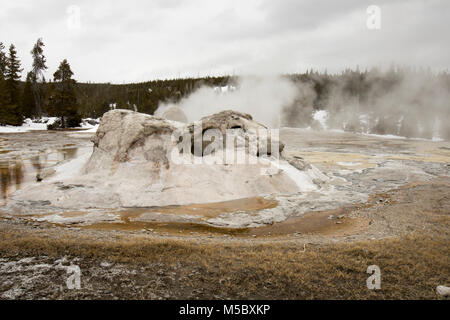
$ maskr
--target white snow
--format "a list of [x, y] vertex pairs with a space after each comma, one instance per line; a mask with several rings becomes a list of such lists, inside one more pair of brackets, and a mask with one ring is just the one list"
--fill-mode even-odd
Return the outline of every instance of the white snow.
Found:
[[235, 91], [236, 89], [237, 88], [231, 85], [225, 85], [227, 86], [223, 86], [219, 87], [219, 86], [213, 88], [214, 91], [218, 93], [226, 93], [231, 91]]
[[86, 130], [81, 131], [83, 132], [91, 132], [95, 133], [97, 130], [99, 126], [100, 125], [96, 125], [94, 126], [90, 126], [92, 127]]
[[0, 126], [0, 133], [15, 133], [26, 132], [36, 130], [47, 130], [47, 125], [50, 124], [54, 123], [54, 121], [58, 118], [54, 117], [44, 117], [39, 120], [39, 122], [35, 121], [35, 122], [32, 120], [28, 118], [24, 120], [24, 123], [20, 126]]
[[361, 162], [337, 162], [338, 165], [345, 166], [358, 166], [362, 164]]
[[406, 137], [395, 135], [389, 134], [383, 135], [379, 134], [367, 133], [360, 133], [363, 135], [368, 136], [381, 138], [388, 139], [407, 139]]
[[432, 139], [420, 138], [412, 137], [410, 138], [402, 136], [395, 135], [389, 134], [383, 135], [379, 134], [365, 133], [361, 133], [362, 135], [380, 138], [389, 139], [400, 139], [407, 140], [426, 141], [436, 141], [434, 142], [440, 141], [444, 141], [444, 140], [436, 136], [435, 135]]
[[89, 123], [89, 121], [93, 121], [97, 122], [97, 124], [97, 126], [99, 122], [100, 124], [100, 118], [95, 119], [89, 118], [84, 118], [86, 119], [82, 119], [81, 128], [92, 128], [96, 126], [96, 125], [93, 125]]
[[[0, 126], [0, 133], [20, 133], [32, 131], [37, 130], [47, 130], [47, 125], [52, 124], [59, 118], [55, 117], [42, 117], [42, 118], [34, 120], [28, 118], [24, 120], [23, 124], [20, 126], [10, 126], [8, 125], [4, 126]], [[101, 119], [92, 119], [88, 118], [82, 120], [81, 127], [79, 128], [88, 129], [82, 132], [96, 132], [98, 128], [98, 124], [96, 125], [92, 125], [87, 122], [87, 120], [95, 120], [99, 122]]]

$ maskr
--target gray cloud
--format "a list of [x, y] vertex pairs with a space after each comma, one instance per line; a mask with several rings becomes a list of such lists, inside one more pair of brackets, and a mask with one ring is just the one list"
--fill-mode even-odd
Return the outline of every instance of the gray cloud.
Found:
[[[25, 69], [29, 69], [31, 64], [30, 49], [38, 37], [43, 37], [49, 68], [47, 78], [51, 76], [60, 61], [66, 57], [69, 61], [79, 81], [108, 81], [116, 83], [182, 76], [210, 75], [232, 73], [277, 72], [301, 72], [308, 68], [335, 71], [358, 65], [362, 68], [378, 65], [387, 66], [393, 63], [444, 69], [449, 67], [450, 45], [444, 38], [450, 16], [450, 3], [444, 0], [378, 1], [370, 2], [355, 0], [344, 1], [252, 0], [247, 1], [175, 0], [142, 1], [134, 0], [115, 2], [105, 0], [93, 1], [84, 0], [34, 1], [3, 0], [0, 10], [0, 40], [7, 44], [14, 43], [17, 47]], [[366, 7], [372, 3], [381, 7], [381, 30], [366, 29]], [[77, 5], [81, 11], [81, 28], [76, 30], [67, 29], [67, 8], [71, 5]]]

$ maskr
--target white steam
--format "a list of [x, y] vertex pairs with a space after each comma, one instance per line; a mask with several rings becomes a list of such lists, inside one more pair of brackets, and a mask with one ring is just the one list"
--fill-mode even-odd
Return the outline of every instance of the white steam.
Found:
[[176, 104], [170, 103], [161, 104], [154, 115], [160, 116], [173, 105], [179, 107], [185, 114], [188, 122], [193, 122], [205, 116], [225, 110], [233, 110], [251, 114], [255, 120], [270, 127], [296, 127], [318, 129], [339, 129], [353, 132], [396, 135], [407, 137], [417, 137], [450, 140], [450, 76], [446, 73], [435, 75], [421, 71], [404, 70], [380, 72], [375, 69], [366, 73], [348, 72], [340, 75], [310, 74], [290, 77], [284, 76], [249, 76], [241, 77], [224, 87], [202, 87]]
[[[299, 93], [298, 88], [287, 78], [280, 76], [249, 76], [238, 78], [236, 85], [219, 88], [207, 87], [202, 87], [186, 98], [182, 99], [176, 106], [182, 109], [186, 115], [188, 122], [199, 120], [202, 117], [225, 110], [233, 110], [248, 113], [257, 121], [271, 127], [279, 127], [283, 108], [292, 105]], [[175, 104], [166, 103], [159, 106], [154, 115], [160, 116], [169, 108]]]

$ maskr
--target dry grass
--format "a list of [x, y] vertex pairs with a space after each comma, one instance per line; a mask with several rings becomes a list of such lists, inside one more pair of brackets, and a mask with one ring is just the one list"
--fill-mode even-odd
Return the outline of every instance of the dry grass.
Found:
[[[158, 239], [138, 236], [116, 236], [115, 240], [94, 239], [89, 236], [72, 238], [68, 237], [42, 236], [35, 232], [26, 233], [13, 230], [4, 230], [0, 231], [0, 257], [13, 259], [32, 256], [67, 257], [82, 257], [84, 270], [100, 261], [107, 260], [122, 264], [130, 269], [141, 270], [131, 281], [149, 283], [159, 277], [156, 269], [173, 274], [176, 280], [164, 284], [171, 298], [234, 298], [267, 299], [436, 299], [435, 289], [438, 284], [448, 285], [450, 273], [448, 237], [444, 235], [434, 238], [421, 235], [413, 235], [397, 239], [319, 246], [307, 246], [304, 253], [302, 245], [295, 245], [291, 243], [258, 245], [209, 242], [200, 243]], [[372, 264], [379, 265], [382, 273], [382, 290], [373, 291], [366, 289], [367, 267]], [[116, 293], [119, 298], [146, 298], [145, 294], [138, 296], [125, 290]]]

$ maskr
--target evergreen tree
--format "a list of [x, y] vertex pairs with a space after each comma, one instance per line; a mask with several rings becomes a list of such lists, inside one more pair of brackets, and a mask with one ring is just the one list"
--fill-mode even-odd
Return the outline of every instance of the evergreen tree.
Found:
[[19, 86], [22, 70], [20, 61], [17, 57], [17, 52], [14, 45], [11, 43], [9, 50], [9, 54], [7, 58], [6, 71], [5, 78], [7, 86], [7, 92], [9, 103], [13, 105], [17, 105], [19, 101]]
[[55, 108], [54, 107], [53, 99], [55, 90], [55, 84], [54, 82], [50, 80], [46, 85], [44, 100], [44, 104], [43, 107], [44, 107], [47, 114], [51, 116], [56, 116], [57, 113]]
[[35, 109], [33, 112], [36, 116], [40, 117], [42, 114], [42, 108], [44, 95], [42, 92], [42, 88], [39, 82], [44, 82], [45, 80], [43, 73], [47, 68], [46, 63], [46, 59], [43, 53], [43, 48], [44, 44], [41, 37], [39, 38], [30, 53], [31, 53], [33, 60], [31, 77], [33, 93], [34, 97]]
[[34, 114], [35, 116], [35, 103], [33, 91], [32, 87], [32, 83], [33, 73], [29, 72], [27, 76], [22, 95], [22, 99], [21, 104], [23, 115], [26, 118], [31, 118]]
[[7, 123], [7, 95], [6, 82], [3, 77], [4, 76], [0, 75], [0, 125], [8, 124]]
[[20, 81], [20, 75], [22, 71], [20, 67], [20, 61], [17, 57], [17, 52], [14, 45], [12, 43], [9, 49], [9, 54], [6, 58], [6, 63], [4, 79], [4, 84], [0, 85], [4, 88], [2, 107], [0, 111], [0, 122], [4, 124], [15, 125], [21, 125], [23, 121], [23, 117], [20, 106], [20, 91], [19, 87]]
[[73, 73], [68, 62], [65, 58], [60, 64], [58, 70], [54, 73], [55, 89], [52, 95], [52, 102], [56, 115], [61, 118], [61, 128], [74, 127], [79, 125], [81, 121], [81, 117], [78, 113], [77, 106], [77, 99], [75, 89], [76, 81], [72, 79]]
[[[3, 108], [7, 103], [7, 93], [6, 82], [4, 78], [0, 74], [0, 117], [3, 109]], [[1, 123], [1, 118], [0, 121]]]
[[6, 85], [5, 81], [6, 67], [6, 55], [4, 51], [5, 47], [1, 41], [0, 44], [0, 123], [3, 123], [3, 116], [4, 110], [6, 103]]
[[0, 77], [5, 77], [6, 71], [7, 60], [6, 55], [4, 51], [5, 47], [1, 41], [0, 44]]

